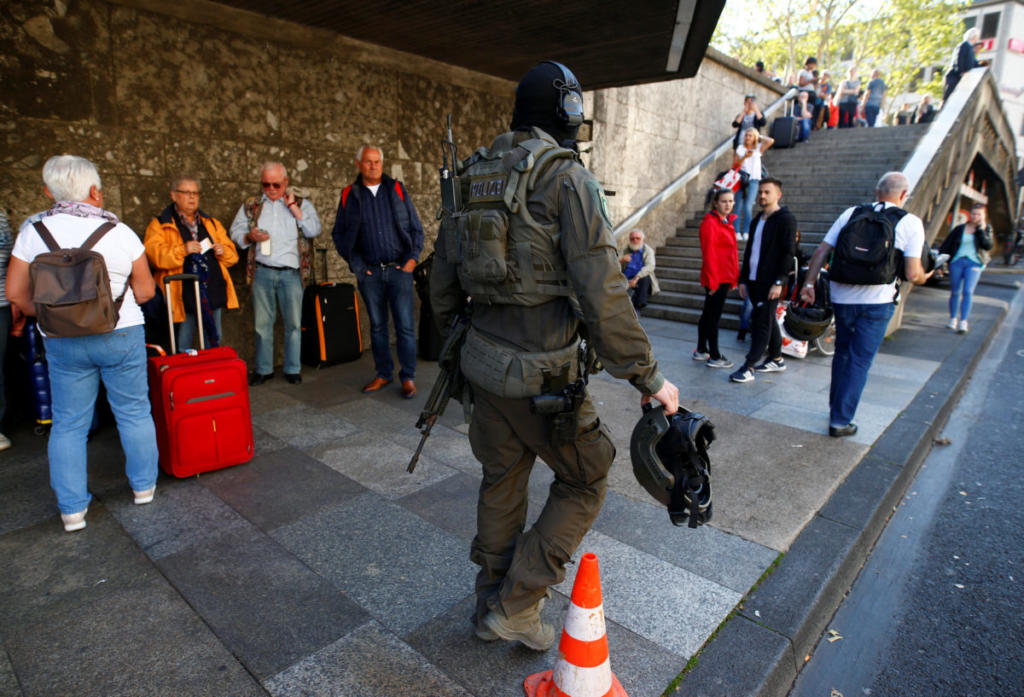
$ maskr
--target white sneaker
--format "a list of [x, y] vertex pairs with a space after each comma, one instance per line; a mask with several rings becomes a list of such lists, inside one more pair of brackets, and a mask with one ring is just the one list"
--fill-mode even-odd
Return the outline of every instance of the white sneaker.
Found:
[[0, 451], [5, 450], [11, 447], [12, 445], [11, 441], [4, 434], [0, 433]]
[[710, 354], [706, 352], [700, 352], [695, 349], [692, 353], [692, 359], [696, 361], [706, 361], [710, 358]]
[[71, 514], [61, 514], [61, 518], [66, 532], [74, 532], [85, 528], [86, 526], [85, 516], [87, 511], [87, 509], [80, 512]]
[[968, 330], [968, 321], [965, 319], [962, 320], [961, 319], [957, 328], [958, 333], [966, 333]]
[[133, 491], [134, 495], [134, 503], [137, 505], [147, 504], [153, 501], [155, 492], [155, 486], [143, 491]]
[[950, 319], [946, 326], [950, 330], [956, 331], [958, 323], [957, 319], [955, 317]]

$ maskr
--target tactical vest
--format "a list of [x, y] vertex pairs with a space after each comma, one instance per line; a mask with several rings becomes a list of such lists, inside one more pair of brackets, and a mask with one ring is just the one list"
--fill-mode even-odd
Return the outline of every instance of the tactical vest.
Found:
[[540, 224], [528, 211], [527, 201], [536, 184], [538, 176], [555, 160], [575, 157], [573, 151], [539, 138], [532, 138], [515, 145], [510, 132], [499, 138], [492, 149], [481, 148], [460, 165], [461, 191], [464, 211], [442, 222], [447, 260], [457, 266], [460, 284], [475, 304], [511, 304], [531, 307], [572, 294], [565, 262], [559, 245], [560, 233], [557, 223]]

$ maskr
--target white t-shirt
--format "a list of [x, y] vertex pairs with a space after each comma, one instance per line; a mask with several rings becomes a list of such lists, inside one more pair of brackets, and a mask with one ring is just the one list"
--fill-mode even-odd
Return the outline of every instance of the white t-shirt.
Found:
[[[854, 285], [830, 281], [831, 301], [838, 304], [880, 304], [891, 303], [894, 298], [896, 283], [873, 285]], [[920, 258], [925, 240], [923, 222], [915, 215], [907, 213], [894, 228], [896, 249], [901, 250], [905, 258]], [[857, 207], [851, 207], [845, 211], [833, 224], [824, 238], [825, 243], [835, 248], [839, 233], [849, 220]], [[894, 204], [886, 202], [884, 208], [892, 207]]]
[[[748, 173], [750, 179], [759, 181], [761, 179], [762, 171], [760, 146], [755, 146], [750, 157], [743, 160], [740, 169]], [[745, 145], [741, 144], [736, 149], [737, 157], [742, 158], [747, 152]]]
[[[103, 256], [110, 280], [112, 296], [114, 300], [125, 290], [116, 330], [145, 323], [143, 315], [135, 300], [131, 287], [126, 285], [132, 269], [133, 262], [145, 253], [144, 245], [137, 235], [125, 224], [119, 223], [105, 234], [92, 249]], [[105, 221], [101, 218], [84, 218], [61, 213], [44, 217], [42, 221], [61, 248], [79, 247]], [[20, 229], [12, 251], [12, 256], [30, 264], [39, 254], [49, 251], [33, 225], [26, 221]]]
[[749, 279], [753, 281], [757, 280], [757, 270], [760, 256], [763, 234], [766, 218], [763, 214], [759, 214], [750, 248], [751, 252], [750, 256]]
[[[797, 81], [799, 89], [803, 91], [809, 91], [813, 92], [815, 88], [815, 84], [813, 81], [815, 77], [812, 70], [803, 69], [798, 73], [798, 77]], [[800, 80], [807, 80], [806, 84], [800, 86]]]

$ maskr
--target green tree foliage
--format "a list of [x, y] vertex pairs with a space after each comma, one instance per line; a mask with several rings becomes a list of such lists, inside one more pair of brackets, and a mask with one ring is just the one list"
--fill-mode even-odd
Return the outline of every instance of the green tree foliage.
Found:
[[[950, 59], [951, 52], [961, 39], [963, 27], [958, 15], [969, 3], [960, 0], [802, 0], [736, 0], [728, 4], [712, 40], [712, 45], [749, 66], [762, 59], [768, 69], [785, 81], [799, 71], [805, 58], [812, 55], [818, 58], [820, 68], [832, 72], [834, 86], [845, 76], [846, 68], [856, 64], [860, 77], [867, 78], [874, 67], [882, 70], [891, 96], [913, 89], [937, 95], [941, 93], [942, 74]], [[928, 84], [919, 83], [921, 69], [941, 66]]]

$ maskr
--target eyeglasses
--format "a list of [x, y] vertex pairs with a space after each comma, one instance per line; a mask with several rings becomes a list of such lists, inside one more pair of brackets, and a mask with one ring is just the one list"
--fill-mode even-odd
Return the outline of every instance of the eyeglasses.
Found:
[[196, 197], [200, 196], [200, 192], [196, 191], [184, 190], [176, 189], [175, 192], [182, 195], [187, 196], [196, 196]]
[[283, 182], [271, 182], [263, 181], [261, 186], [265, 189], [269, 188], [274, 190], [280, 189], [284, 186]]

